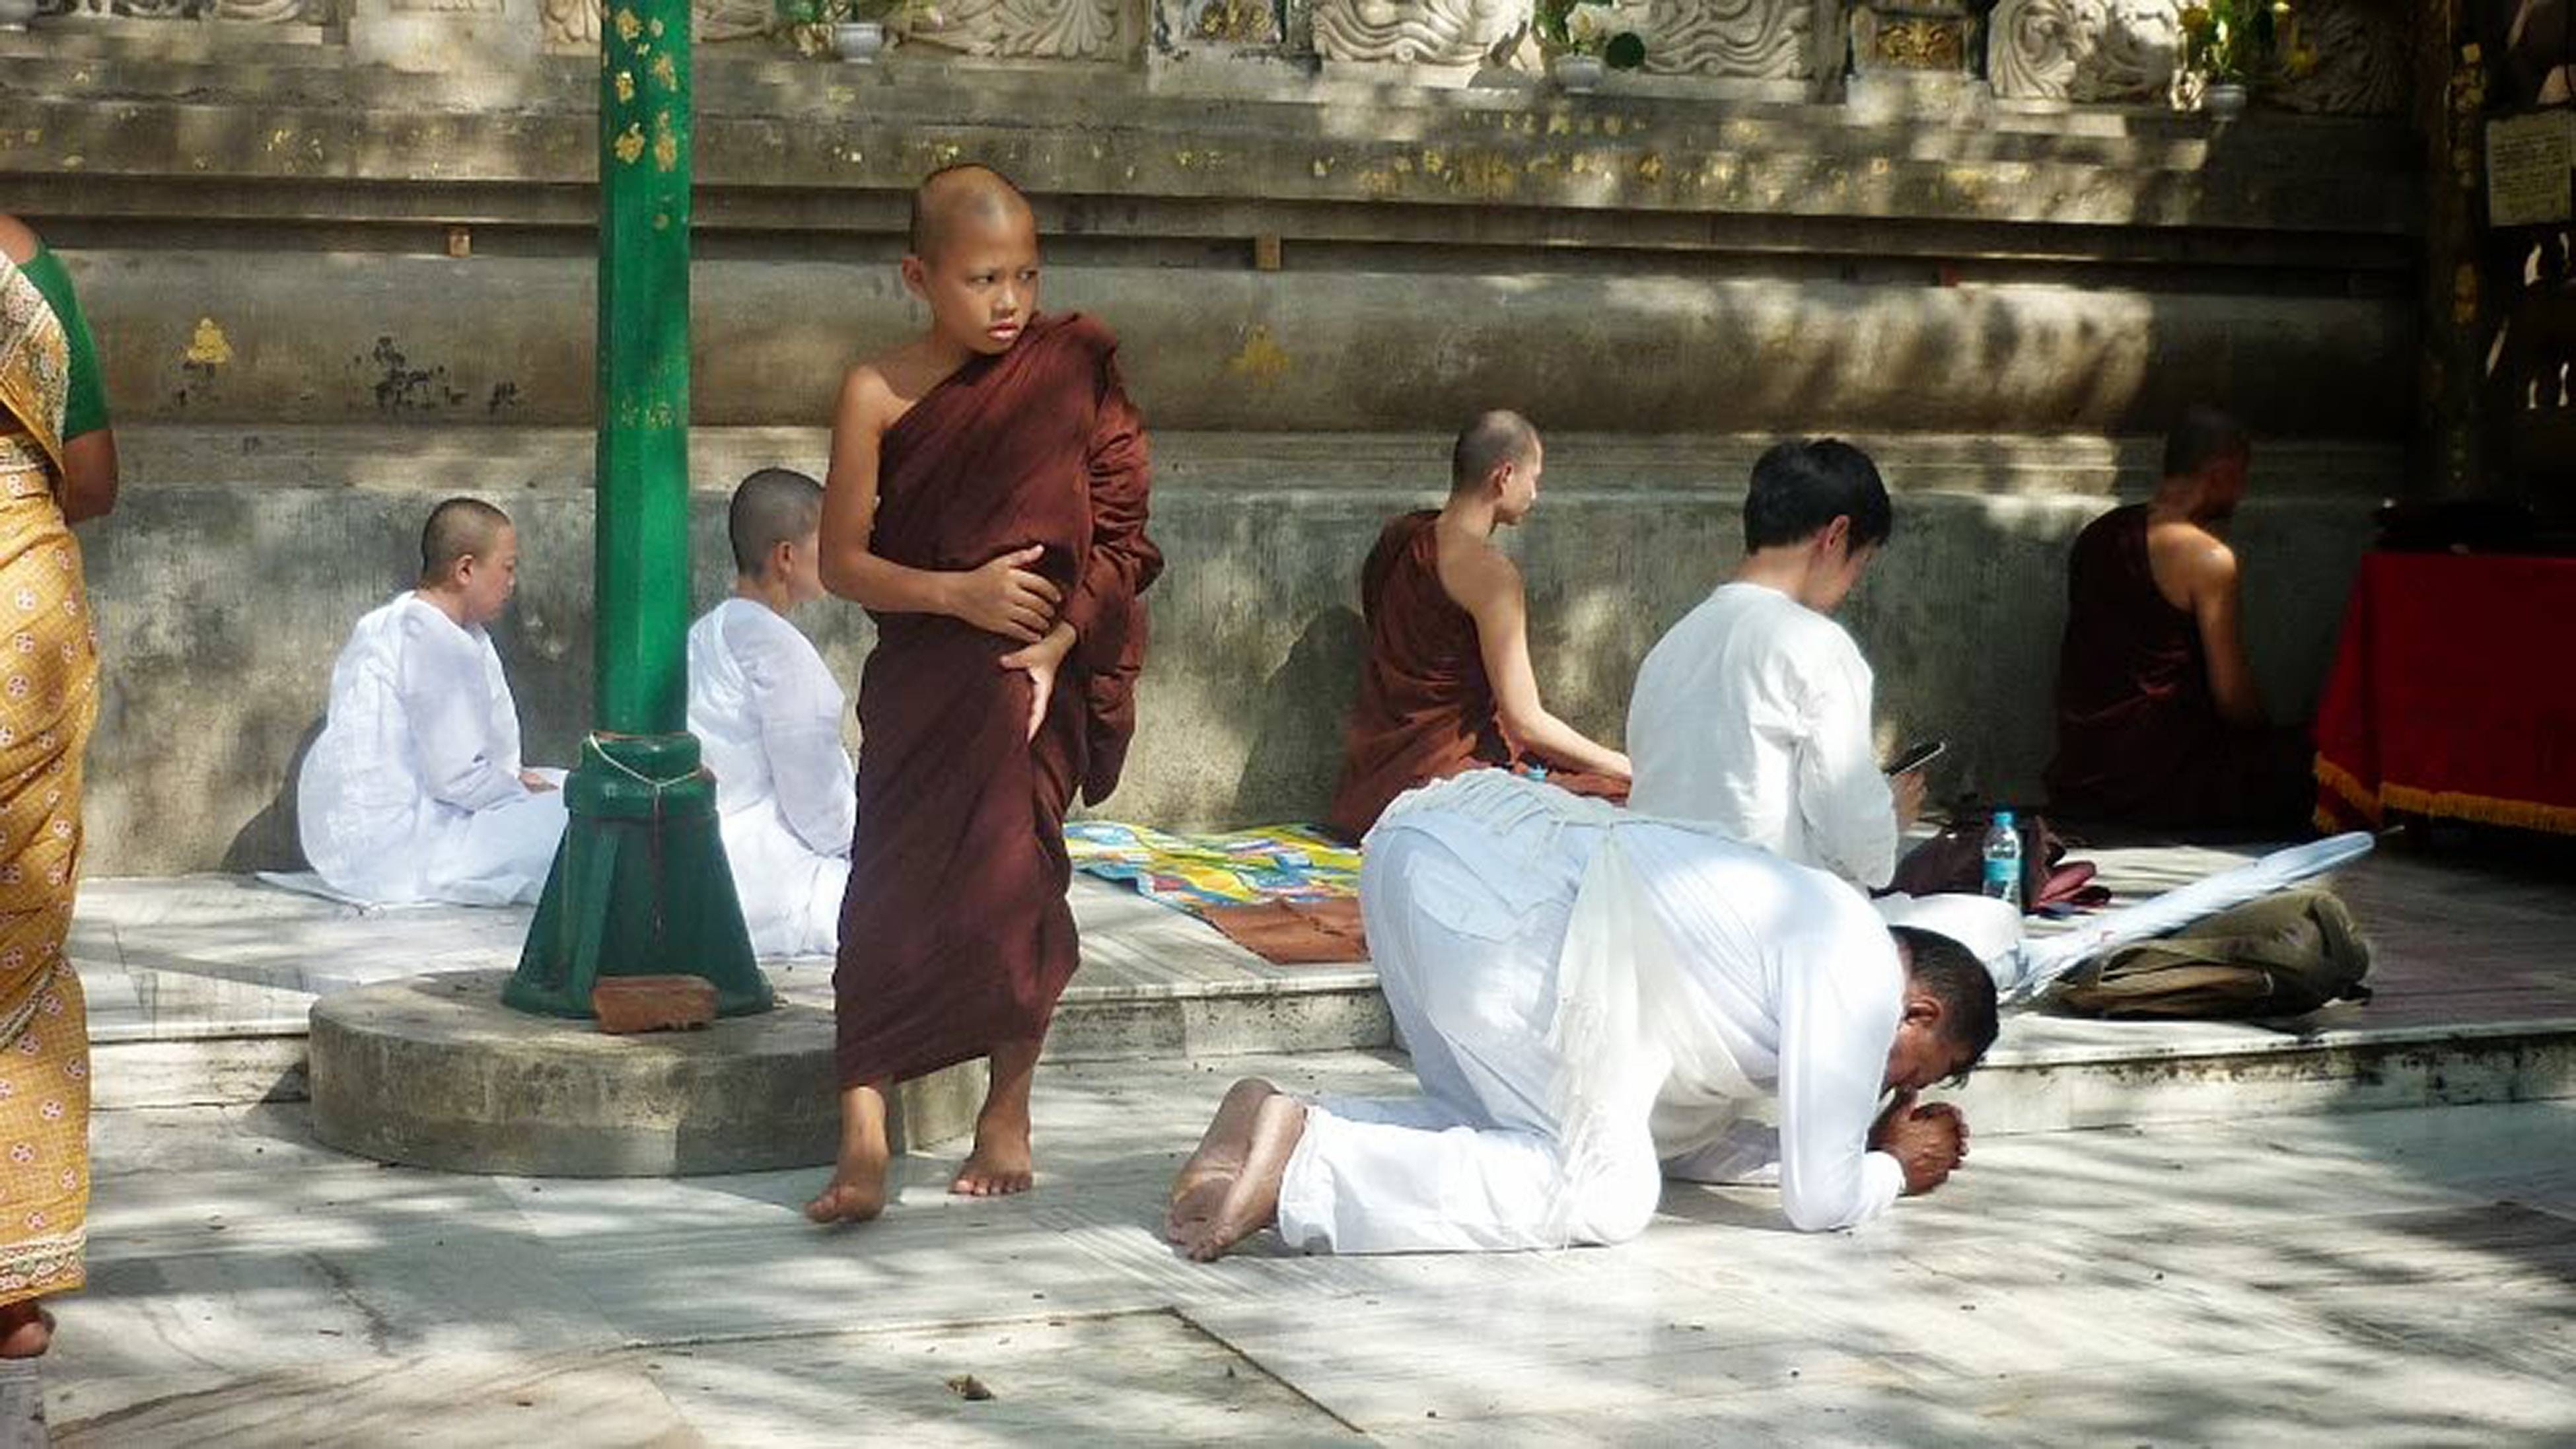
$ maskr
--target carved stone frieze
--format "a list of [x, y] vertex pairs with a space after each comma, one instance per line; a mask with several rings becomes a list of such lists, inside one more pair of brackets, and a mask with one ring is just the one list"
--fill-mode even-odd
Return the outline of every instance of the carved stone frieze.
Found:
[[2313, 67], [2286, 79], [2270, 93], [2272, 100], [2289, 109], [2319, 114], [2386, 115], [2404, 110], [2410, 87], [2411, 65], [2406, 8], [2394, 0], [2310, 0], [2297, 11], [2297, 44], [2313, 57]]
[[1440, 67], [1473, 67], [1530, 21], [1530, 0], [1317, 0], [1313, 18], [1316, 51], [1326, 60]]
[[2002, 0], [1991, 16], [1988, 37], [1988, 72], [1996, 95], [2001, 98], [2106, 102], [2157, 102], [2169, 97], [2182, 59], [2181, 0]]
[[1807, 78], [1813, 74], [1812, 26], [1815, 7], [1811, 0], [1652, 0], [1645, 69], [1651, 73], [1774, 80]]
[[[775, 14], [768, 0], [693, 0], [692, 38], [702, 43], [744, 40], [768, 34]], [[602, 14], [601, 0], [538, 0], [544, 47], [556, 51], [585, 51], [597, 48]]]
[[1126, 7], [1117, 0], [943, 0], [902, 25], [906, 41], [933, 45], [967, 55], [1088, 60], [1117, 60], [1133, 41]]
[[332, 0], [41, 0], [39, 14], [85, 18], [145, 20], [211, 20], [244, 24], [325, 25], [333, 18]]
[[1284, 28], [1277, 0], [1203, 0], [1192, 15], [1187, 31], [1193, 39], [1245, 45], [1276, 45], [1284, 39]]

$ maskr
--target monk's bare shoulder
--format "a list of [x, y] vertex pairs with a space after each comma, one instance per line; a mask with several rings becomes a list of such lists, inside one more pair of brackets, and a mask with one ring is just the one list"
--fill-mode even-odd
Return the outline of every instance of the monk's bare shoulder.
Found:
[[1439, 534], [1438, 567], [1443, 590], [1462, 608], [1481, 619], [1493, 608], [1519, 605], [1525, 592], [1519, 570], [1510, 557], [1486, 540], [1444, 530]]
[[5, 253], [13, 263], [23, 264], [33, 259], [42, 243], [34, 231], [16, 217], [5, 213], [0, 213], [0, 253]]
[[2169, 596], [2178, 593], [2194, 601], [2214, 592], [2235, 588], [2239, 578], [2239, 562], [2229, 543], [2196, 522], [2176, 521], [2152, 525], [2147, 539], [2151, 565], [2159, 584]]

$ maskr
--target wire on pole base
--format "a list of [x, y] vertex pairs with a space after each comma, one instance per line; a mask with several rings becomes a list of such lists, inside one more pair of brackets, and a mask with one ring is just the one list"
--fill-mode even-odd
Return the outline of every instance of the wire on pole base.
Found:
[[503, 993], [504, 1004], [537, 1015], [592, 1018], [592, 991], [602, 977], [690, 974], [714, 985], [719, 1016], [768, 1011], [776, 1001], [756, 962], [720, 835], [713, 779], [702, 770], [696, 737], [679, 735], [591, 735], [565, 785], [569, 824], [551, 869], [518, 969]]

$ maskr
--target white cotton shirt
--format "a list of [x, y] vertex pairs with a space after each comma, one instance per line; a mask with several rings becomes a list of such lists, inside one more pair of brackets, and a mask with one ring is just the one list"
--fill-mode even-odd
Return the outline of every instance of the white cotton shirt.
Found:
[[856, 815], [854, 766], [840, 735], [846, 697], [816, 648], [793, 624], [759, 601], [730, 597], [708, 612], [688, 632], [688, 725], [701, 742], [703, 763], [715, 774], [725, 847], [756, 953], [763, 956], [827, 954], [835, 949]]
[[1692, 610], [1657, 643], [1640, 668], [1627, 719], [1627, 741], [1634, 771], [1629, 806], [1640, 813], [1711, 824], [1737, 840], [1864, 887], [1884, 886], [1894, 871], [1898, 836], [1891, 790], [1878, 765], [1872, 735], [1873, 674], [1848, 634], [1833, 620], [1764, 585], [1731, 581]]
[[305, 757], [297, 787], [299, 837], [311, 867], [336, 891], [357, 900], [381, 903], [439, 900], [481, 905], [533, 901], [541, 889], [566, 820], [560, 792], [532, 792], [521, 782], [520, 725], [499, 657], [484, 629], [463, 627], [416, 594], [408, 591], [362, 617], [334, 665], [324, 728]]

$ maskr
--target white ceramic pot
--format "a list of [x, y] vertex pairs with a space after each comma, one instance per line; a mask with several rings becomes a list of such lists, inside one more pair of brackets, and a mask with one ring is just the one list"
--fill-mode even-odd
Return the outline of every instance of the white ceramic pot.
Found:
[[1551, 71], [1561, 90], [1577, 93], [1591, 92], [1599, 87], [1606, 73], [1603, 61], [1595, 56], [1573, 53], [1557, 55], [1551, 63]]
[[840, 60], [858, 63], [871, 63], [884, 47], [886, 38], [882, 23], [874, 21], [836, 22], [832, 31], [834, 53]]
[[2249, 92], [2245, 85], [2234, 83], [2215, 83], [2208, 88], [2204, 103], [2207, 114], [2218, 119], [2232, 119], [2244, 115], [2249, 103]]
[[38, 10], [38, 0], [0, 0], [0, 31], [12, 32], [25, 31]]

